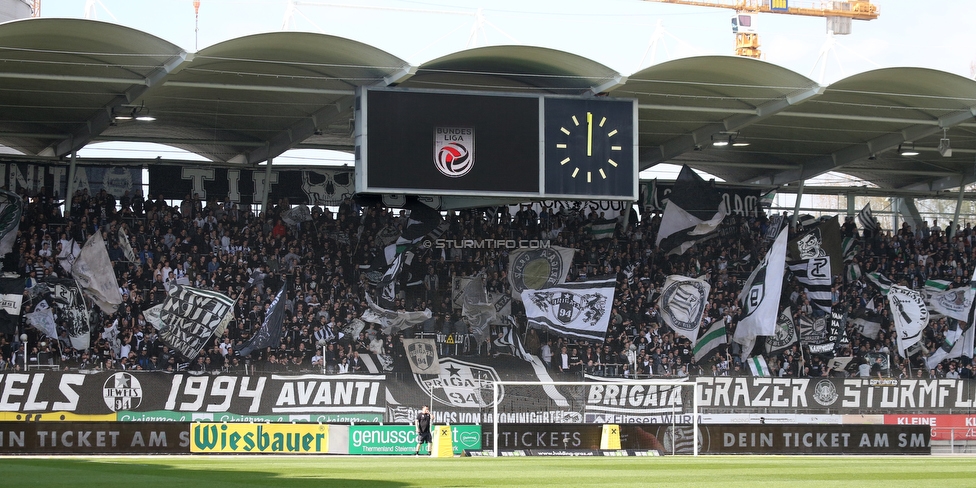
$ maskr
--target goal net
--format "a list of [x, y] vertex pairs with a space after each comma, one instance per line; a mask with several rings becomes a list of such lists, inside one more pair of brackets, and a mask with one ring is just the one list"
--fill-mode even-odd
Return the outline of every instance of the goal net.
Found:
[[655, 379], [639, 380], [605, 380], [594, 378], [588, 381], [494, 381], [485, 405], [490, 408], [483, 417], [490, 417], [493, 452], [497, 457], [502, 439], [508, 435], [499, 428], [518, 429], [517, 424], [580, 424], [598, 426], [613, 424], [620, 426], [622, 449], [655, 449], [664, 454], [681, 454], [698, 455], [702, 443], [697, 400], [700, 395], [695, 381]]

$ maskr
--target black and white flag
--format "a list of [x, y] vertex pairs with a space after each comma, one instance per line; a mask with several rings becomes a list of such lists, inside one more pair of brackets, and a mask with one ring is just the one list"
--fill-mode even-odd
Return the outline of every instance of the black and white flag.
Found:
[[679, 275], [669, 275], [666, 280], [658, 299], [658, 303], [664, 323], [678, 334], [688, 338], [693, 346], [697, 343], [700, 326], [707, 302], [710, 290], [710, 284], [704, 279], [694, 279]]
[[415, 374], [440, 374], [440, 369], [439, 357], [436, 343], [434, 339], [408, 339], [404, 338], [402, 341], [411, 370]]
[[25, 315], [28, 324], [32, 326], [46, 336], [54, 340], [58, 339], [57, 327], [53, 309], [45, 299], [35, 305], [34, 311]]
[[159, 318], [161, 326], [158, 333], [160, 340], [171, 348], [179, 352], [186, 358], [192, 360], [201, 352], [215, 335], [220, 336], [233, 315], [234, 300], [219, 293], [182, 285], [172, 285], [160, 311]]
[[0, 333], [11, 334], [15, 334], [18, 326], [20, 324], [21, 312], [25, 287], [25, 279], [14, 274], [12, 277], [6, 276], [0, 277]]
[[820, 256], [788, 263], [788, 267], [795, 278], [803, 285], [811, 304], [826, 313], [830, 313], [832, 306], [832, 282], [830, 272], [830, 256]]
[[293, 227], [298, 226], [302, 223], [312, 220], [311, 212], [307, 205], [300, 204], [282, 212], [281, 215], [282, 221], [289, 226]]
[[23, 214], [24, 204], [20, 196], [8, 190], [0, 189], [0, 256], [5, 255], [13, 250], [17, 236], [22, 214]]
[[558, 335], [585, 340], [603, 341], [607, 333], [615, 286], [615, 279], [567, 283], [542, 290], [527, 289], [522, 292], [522, 298], [530, 326], [547, 329]]
[[790, 307], [786, 307], [779, 315], [776, 325], [775, 334], [766, 337], [765, 348], [767, 354], [776, 354], [790, 347], [794, 344], [798, 343], [799, 338]]
[[285, 300], [285, 291], [287, 283], [284, 283], [270, 305], [262, 325], [258, 331], [240, 351], [241, 357], [246, 357], [256, 350], [278, 345], [281, 339], [285, 308], [284, 304]]
[[675, 182], [663, 215], [655, 244], [670, 254], [682, 254], [693, 245], [716, 236], [720, 225], [729, 212], [720, 192], [711, 184], [703, 179], [687, 165], [683, 165]]
[[122, 302], [122, 297], [119, 287], [105, 243], [100, 231], [96, 231], [90, 237], [73, 263], [72, 274], [80, 289], [84, 291], [102, 311], [108, 314], [114, 313]]
[[59, 253], [56, 258], [61, 266], [69, 275], [73, 275], [73, 267], [74, 263], [81, 251], [81, 246], [73, 239], [60, 239], [59, 244], [60, 248]]
[[850, 321], [854, 331], [865, 337], [875, 340], [878, 339], [882, 324], [882, 316], [876, 312], [868, 310], [864, 310], [864, 312], [859, 316]]
[[433, 314], [429, 308], [422, 311], [396, 311], [385, 309], [379, 306], [367, 295], [365, 296], [369, 308], [364, 311], [361, 317], [362, 321], [379, 324], [381, 326], [383, 334], [388, 335], [394, 334], [398, 331], [405, 328], [412, 327], [414, 324], [421, 323], [431, 318]]
[[880, 225], [874, 217], [869, 202], [862, 209], [857, 216], [858, 223], [864, 231], [872, 236], [877, 236], [881, 230]]
[[970, 292], [969, 309], [965, 320], [960, 321], [952, 328], [946, 332], [942, 344], [926, 358], [926, 365], [930, 370], [935, 368], [939, 363], [948, 358], [955, 358], [963, 356], [974, 358], [974, 341], [976, 341], [976, 307], [976, 300], [972, 300], [972, 294], [976, 289], [976, 271], [970, 280], [970, 286], [966, 288]]
[[733, 341], [743, 345], [743, 359], [747, 359], [756, 343], [756, 336], [774, 336], [785, 271], [785, 262], [787, 249], [788, 231], [784, 228], [755, 270], [751, 273], [738, 298], [742, 310], [738, 324], [733, 335]]
[[72, 348], [79, 350], [90, 348], [90, 316], [88, 308], [85, 304], [83, 294], [73, 281], [69, 279], [49, 278], [30, 288], [31, 295], [35, 301], [42, 299], [46, 300], [52, 307], [57, 318], [66, 330]]
[[944, 315], [962, 322], [969, 322], [970, 319], [969, 314], [972, 307], [974, 293], [972, 287], [965, 287], [949, 289], [944, 291], [931, 293], [926, 301], [932, 313]]
[[387, 270], [377, 284], [376, 293], [376, 302], [381, 308], [388, 309], [393, 309], [395, 306], [395, 302], [398, 297], [400, 288], [400, 276], [404, 266], [405, 254], [401, 253], [396, 255]]
[[467, 280], [462, 291], [461, 301], [462, 305], [462, 316], [467, 320], [470, 332], [479, 344], [488, 340], [490, 335], [489, 324], [495, 317], [495, 306], [489, 300], [484, 281], [483, 273], [478, 274]]
[[493, 341], [497, 351], [506, 351], [512, 355], [526, 361], [532, 361], [532, 356], [525, 348], [521, 339], [518, 334], [516, 325], [512, 317], [506, 317], [507, 325], [502, 327], [502, 332], [500, 336]]
[[132, 262], [132, 263], [136, 262], [136, 256], [131, 244], [128, 236], [123, 228], [119, 227], [117, 232], [117, 236], [120, 247], [127, 262]]
[[918, 292], [898, 285], [892, 285], [887, 296], [892, 319], [895, 324], [898, 350], [902, 357], [909, 357], [907, 352], [910, 347], [920, 342], [922, 335], [922, 330], [928, 325], [929, 313], [924, 303], [922, 295]]

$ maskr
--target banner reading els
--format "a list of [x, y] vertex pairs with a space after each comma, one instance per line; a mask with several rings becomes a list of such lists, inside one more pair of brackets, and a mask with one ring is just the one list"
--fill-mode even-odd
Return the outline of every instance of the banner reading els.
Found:
[[381, 421], [386, 408], [386, 398], [384, 394], [385, 375], [343, 375], [339, 377], [315, 374], [290, 376], [280, 375], [205, 375], [115, 372], [90, 374], [70, 373], [16, 373], [0, 374], [0, 412], [39, 412], [68, 411], [80, 414], [103, 414], [122, 411], [131, 412], [163, 411], [194, 413], [228, 413], [240, 415], [268, 414], [310, 415], [310, 419], [316, 415], [356, 414], [358, 419], [365, 414], [374, 414], [374, 421]]

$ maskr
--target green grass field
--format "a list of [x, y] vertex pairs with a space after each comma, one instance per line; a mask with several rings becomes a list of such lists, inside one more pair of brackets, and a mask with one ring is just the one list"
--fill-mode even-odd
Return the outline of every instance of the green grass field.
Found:
[[7, 487], [175, 487], [271, 487], [280, 488], [320, 486], [393, 488], [398, 487], [480, 487], [487, 486], [571, 488], [593, 486], [635, 487], [648, 486], [675, 487], [765, 487], [788, 488], [933, 486], [937, 488], [976, 487], [976, 457], [833, 456], [722, 456], [639, 458], [462, 458], [436, 459], [407, 457], [164, 456], [114, 457], [0, 457], [0, 485]]

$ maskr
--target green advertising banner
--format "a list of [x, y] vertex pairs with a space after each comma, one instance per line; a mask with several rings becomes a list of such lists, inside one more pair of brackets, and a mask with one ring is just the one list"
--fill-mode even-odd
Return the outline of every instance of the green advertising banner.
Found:
[[[416, 451], [417, 444], [416, 428], [411, 425], [351, 425], [349, 429], [349, 454], [383, 455], [412, 454]], [[466, 449], [481, 450], [481, 425], [452, 425], [452, 439], [454, 454], [459, 456]]]

